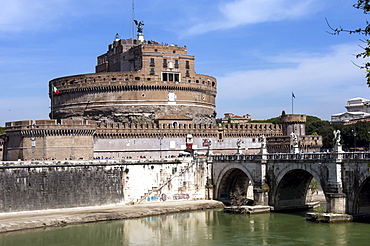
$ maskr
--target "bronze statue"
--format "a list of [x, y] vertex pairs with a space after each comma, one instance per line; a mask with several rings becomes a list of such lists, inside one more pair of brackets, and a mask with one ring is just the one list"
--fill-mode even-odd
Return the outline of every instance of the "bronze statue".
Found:
[[143, 25], [144, 25], [143, 21], [140, 21], [140, 22], [136, 20], [134, 20], [135, 24], [137, 27], [137, 31], [138, 33], [142, 33], [143, 31]]

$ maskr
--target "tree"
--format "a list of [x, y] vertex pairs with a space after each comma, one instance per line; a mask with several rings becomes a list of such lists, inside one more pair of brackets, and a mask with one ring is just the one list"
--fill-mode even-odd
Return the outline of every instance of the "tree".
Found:
[[333, 136], [334, 138], [333, 132], [335, 129], [332, 124], [328, 121], [324, 121], [316, 117], [311, 116], [307, 116], [306, 123], [306, 134], [309, 135], [321, 135], [323, 139], [323, 148], [328, 149], [334, 148], [333, 147]]
[[[336, 35], [338, 35], [343, 32], [348, 32], [346, 33], [352, 34], [357, 33], [365, 36], [369, 36], [370, 34], [370, 24], [367, 20], [365, 28], [360, 28], [352, 30], [345, 29], [341, 27], [337, 28], [332, 28], [328, 22], [327, 21], [329, 28], [334, 32], [331, 32], [331, 34]], [[370, 0], [359, 0], [352, 6], [355, 8], [362, 10], [364, 14], [369, 14], [370, 12]], [[364, 42], [365, 46], [360, 46], [362, 47], [364, 51], [356, 55], [356, 58], [366, 58], [370, 57], [370, 39], [364, 39], [366, 40], [361, 40]], [[370, 86], [370, 62], [367, 62], [363, 65], [361, 66], [355, 65], [361, 68], [366, 70], [366, 77], [368, 86]]]

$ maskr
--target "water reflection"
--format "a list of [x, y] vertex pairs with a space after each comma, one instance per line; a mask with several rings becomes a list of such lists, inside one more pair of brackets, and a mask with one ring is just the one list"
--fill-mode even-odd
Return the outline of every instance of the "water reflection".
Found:
[[226, 214], [221, 210], [210, 210], [187, 213], [175, 214], [130, 220], [94, 223], [60, 228], [50, 228], [38, 230], [0, 234], [0, 246], [27, 246], [74, 245], [85, 246], [105, 245], [109, 246], [142, 245], [199, 245], [203, 246], [226, 245], [368, 245], [370, 238], [368, 234], [370, 224], [360, 223], [320, 224], [306, 221], [303, 213], [286, 214], [282, 213], [272, 213], [249, 215]]

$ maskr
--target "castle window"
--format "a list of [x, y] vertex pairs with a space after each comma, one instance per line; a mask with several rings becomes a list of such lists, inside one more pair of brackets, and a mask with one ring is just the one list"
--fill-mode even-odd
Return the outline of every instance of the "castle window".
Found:
[[162, 72], [162, 81], [175, 82], [180, 82], [180, 73], [168, 72]]
[[196, 80], [196, 83], [199, 83], [199, 80]]
[[163, 68], [167, 68], [167, 59], [163, 59]]
[[175, 68], [179, 68], [179, 64], [178, 60], [175, 60]]
[[153, 51], [158, 52], [158, 50], [156, 49]]
[[135, 80], [138, 81], [140, 80], [140, 77], [135, 77]]
[[153, 67], [155, 66], [155, 62], [154, 58], [150, 58], [150, 66]]
[[190, 69], [189, 61], [186, 61], [186, 69]]
[[212, 87], [215, 87], [215, 82], [212, 82]]
[[176, 52], [176, 50], [173, 50], [174, 55]]
[[154, 68], [151, 68], [150, 71], [150, 75], [155, 75], [155, 72]]
[[190, 77], [190, 75], [189, 70], [186, 70], [186, 77]]

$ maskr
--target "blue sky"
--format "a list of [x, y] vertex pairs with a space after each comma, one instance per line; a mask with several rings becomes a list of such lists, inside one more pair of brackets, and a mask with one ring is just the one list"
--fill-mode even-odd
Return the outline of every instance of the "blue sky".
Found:
[[[328, 34], [329, 29], [325, 21], [326, 17], [333, 27], [356, 28], [365, 26], [367, 16], [352, 7], [357, 0], [172, 0], [135, 0], [135, 19], [144, 21], [145, 39], [172, 44], [186, 45], [189, 54], [195, 55], [196, 61], [195, 69], [197, 73], [211, 75], [218, 79], [217, 111], [218, 117], [222, 117], [224, 113], [231, 112], [238, 115], [250, 114], [254, 119], [264, 119], [279, 116], [283, 110], [291, 114], [292, 90], [295, 94], [294, 105], [294, 113], [313, 115], [328, 120], [332, 114], [344, 112], [347, 100], [356, 97], [370, 98], [365, 76], [365, 71], [357, 68], [352, 62], [362, 65], [364, 61], [353, 56], [361, 51], [362, 36], [343, 34], [336, 36]], [[0, 117], [0, 126], [4, 126], [7, 121], [47, 119], [49, 111], [48, 83], [51, 79], [64, 76], [94, 72], [97, 56], [106, 52], [108, 44], [112, 42], [117, 32], [121, 38], [131, 38], [131, 0], [33, 0], [0, 0], [0, 103], [2, 110]]]

